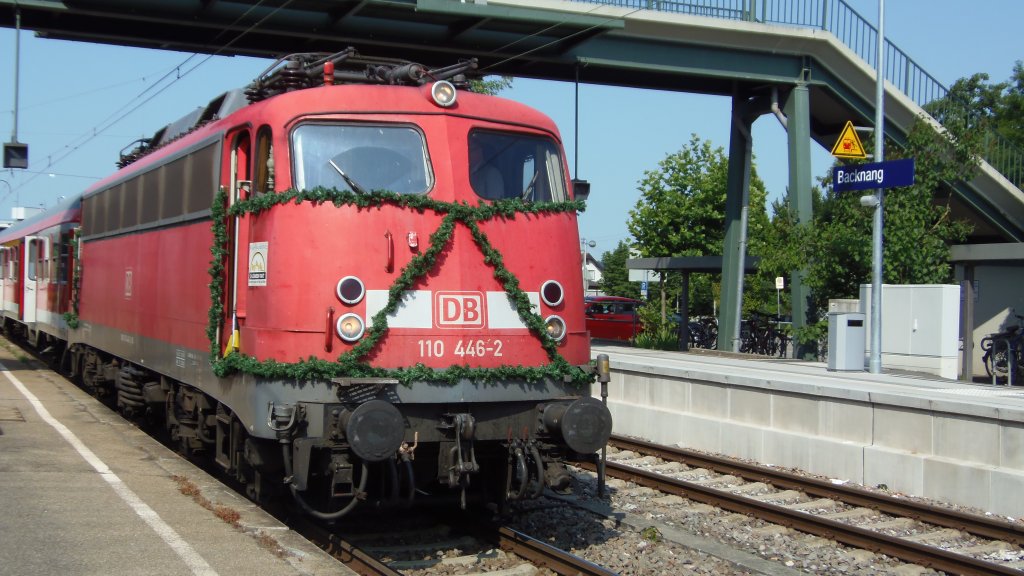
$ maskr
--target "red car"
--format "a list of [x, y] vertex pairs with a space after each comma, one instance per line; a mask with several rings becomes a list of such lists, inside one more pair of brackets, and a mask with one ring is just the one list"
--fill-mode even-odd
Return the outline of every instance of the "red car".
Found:
[[638, 315], [639, 306], [643, 305], [641, 301], [623, 297], [603, 296], [605, 297], [587, 297], [586, 302], [585, 319], [587, 328], [592, 339], [631, 340], [642, 330]]

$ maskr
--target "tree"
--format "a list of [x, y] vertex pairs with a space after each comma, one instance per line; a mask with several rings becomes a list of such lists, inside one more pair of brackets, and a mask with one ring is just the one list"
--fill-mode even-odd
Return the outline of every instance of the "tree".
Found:
[[641, 195], [634, 208], [629, 213], [628, 227], [642, 256], [646, 257], [711, 255], [721, 253], [724, 234], [723, 226], [728, 166], [728, 160], [722, 148], [712, 148], [710, 141], [701, 141], [694, 133], [688, 143], [678, 152], [669, 155], [659, 163], [659, 169], [647, 171], [639, 183]]
[[[884, 196], [883, 282], [891, 284], [929, 284], [952, 281], [952, 267], [948, 261], [949, 245], [965, 240], [970, 228], [967, 223], [953, 219], [950, 204], [952, 183], [972, 178], [978, 167], [977, 155], [982, 141], [969, 132], [978, 128], [979, 115], [972, 122], [962, 110], [950, 123], [951, 128], [937, 130], [933, 121], [923, 118], [916, 121], [908, 136], [906, 149], [901, 149], [891, 142], [887, 143], [888, 159], [915, 157], [916, 178], [914, 186], [886, 189]], [[813, 308], [826, 311], [829, 298], [859, 298], [859, 285], [871, 282], [873, 213], [859, 205], [859, 192], [835, 192], [828, 174], [819, 181], [824, 192], [815, 191], [813, 223], [797, 226], [787, 203], [777, 203], [767, 239], [771, 245], [762, 267], [781, 271], [806, 268], [805, 280], [812, 291]], [[811, 323], [798, 337], [807, 342], [823, 335], [823, 320], [816, 325]]]
[[475, 79], [470, 80], [470, 91], [477, 93], [489, 95], [496, 95], [502, 91], [511, 87], [513, 82], [512, 76], [488, 76], [483, 78]]
[[1018, 60], [1015, 65], [1013, 74], [1007, 84], [1002, 97], [995, 107], [995, 119], [996, 131], [1019, 149], [1024, 149], [1024, 64]]
[[624, 241], [620, 241], [614, 250], [602, 254], [601, 260], [604, 268], [603, 272], [602, 287], [604, 293], [608, 295], [633, 298], [639, 298], [640, 294], [637, 283], [629, 281], [626, 261], [630, 256], [630, 245]]
[[[694, 134], [686, 145], [659, 162], [659, 169], [647, 171], [639, 183], [640, 197], [629, 215], [627, 226], [636, 241], [636, 246], [643, 257], [722, 255], [725, 234], [724, 223], [728, 176], [728, 158], [722, 147], [716, 147]], [[754, 167], [751, 175], [748, 220], [748, 254], [759, 255], [769, 248], [763, 239], [769, 224], [765, 207], [767, 192]], [[696, 274], [691, 277], [690, 296], [691, 312], [711, 314], [714, 307], [713, 299], [718, 292], [718, 274]], [[770, 296], [772, 310], [775, 300], [772, 285], [766, 289], [764, 283], [752, 277], [748, 279], [750, 290], [745, 290], [744, 310], [754, 310], [764, 307]], [[673, 274], [665, 287], [671, 302], [681, 291], [681, 275]]]
[[1020, 186], [1024, 181], [1020, 164], [1024, 156], [1024, 65], [1018, 60], [1011, 77], [1007, 82], [991, 83], [987, 74], [979, 73], [956, 81], [945, 96], [925, 105], [925, 110], [943, 125], [949, 136], [962, 140], [963, 147], [987, 159], [992, 166]]

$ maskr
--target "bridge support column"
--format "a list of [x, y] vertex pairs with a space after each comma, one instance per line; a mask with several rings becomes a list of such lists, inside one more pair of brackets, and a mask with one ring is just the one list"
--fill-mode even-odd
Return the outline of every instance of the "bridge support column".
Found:
[[[798, 225], [810, 224], [812, 220], [812, 178], [811, 171], [809, 94], [806, 83], [800, 82], [791, 91], [784, 107], [787, 118], [789, 169], [789, 203]], [[818, 310], [813, 309], [810, 289], [805, 283], [806, 269], [790, 272], [790, 291], [792, 307], [792, 325], [794, 329], [804, 327], [817, 321]], [[812, 358], [816, 352], [812, 346], [801, 345], [794, 341], [796, 358]]]
[[725, 212], [725, 236], [724, 240], [721, 293], [721, 303], [717, 346], [719, 350], [738, 351], [739, 345], [743, 279], [746, 250], [747, 223], [752, 149], [751, 125], [757, 114], [751, 113], [754, 106], [749, 96], [733, 95], [727, 189]]

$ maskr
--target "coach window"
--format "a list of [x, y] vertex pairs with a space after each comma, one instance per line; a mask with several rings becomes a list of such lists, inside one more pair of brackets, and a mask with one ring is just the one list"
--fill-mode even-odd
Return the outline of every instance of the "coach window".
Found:
[[423, 135], [414, 127], [401, 125], [337, 124], [306, 124], [296, 128], [292, 134], [293, 177], [295, 188], [308, 190], [320, 187], [363, 193], [374, 191], [388, 191], [400, 194], [422, 194], [433, 186], [433, 175]]
[[275, 184], [274, 163], [272, 137], [272, 133], [269, 127], [264, 126], [259, 129], [257, 135], [255, 157], [255, 172], [253, 182], [254, 193], [257, 195], [265, 193], [274, 193]]
[[27, 271], [27, 276], [29, 280], [36, 280], [37, 276], [36, 269], [36, 261], [38, 257], [38, 244], [34, 239], [28, 242], [28, 254], [26, 259]]
[[526, 201], [564, 201], [566, 197], [562, 161], [557, 144], [549, 138], [529, 134], [483, 131], [477, 130], [470, 133], [468, 141], [468, 164], [470, 184], [476, 194], [484, 199], [493, 200], [520, 198]]
[[11, 255], [10, 278], [13, 280], [18, 280], [20, 272], [19, 269], [19, 252], [17, 248], [11, 248]]

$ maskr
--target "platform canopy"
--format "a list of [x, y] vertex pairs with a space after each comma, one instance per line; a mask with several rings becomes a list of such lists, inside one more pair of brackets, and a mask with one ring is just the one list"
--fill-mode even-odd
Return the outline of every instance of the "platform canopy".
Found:
[[[677, 271], [688, 273], [697, 273], [701, 272], [712, 273], [718, 273], [722, 272], [723, 256], [696, 256], [694, 257], [664, 257], [627, 259], [626, 264], [627, 269], [634, 270]], [[753, 273], [757, 271], [760, 261], [760, 257], [746, 256], [744, 264], [744, 273]]]

